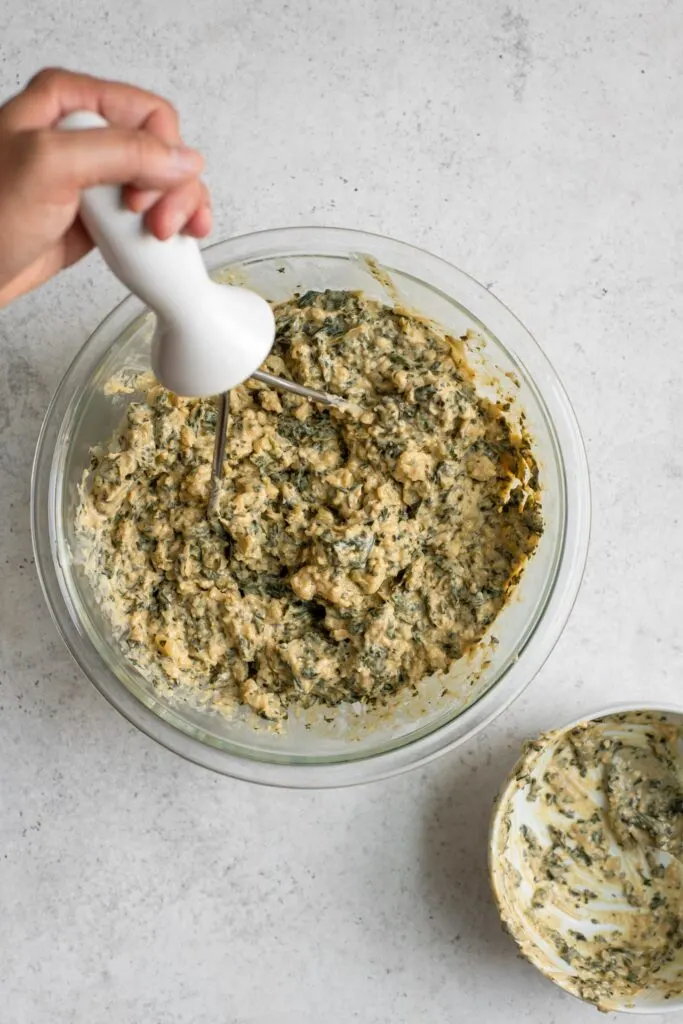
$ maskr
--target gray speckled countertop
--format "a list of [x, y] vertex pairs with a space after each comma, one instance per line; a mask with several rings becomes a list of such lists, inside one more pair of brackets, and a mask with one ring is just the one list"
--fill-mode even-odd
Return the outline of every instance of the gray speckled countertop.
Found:
[[443, 255], [492, 288], [536, 334], [568, 388], [584, 431], [592, 472], [595, 522], [588, 571], [573, 617], [548, 665], [513, 708], [461, 751], [394, 781], [346, 791], [302, 793], [263, 790], [214, 776], [157, 747], [116, 714], [75, 668], [52, 627], [32, 565], [28, 507], [30, 465], [41, 418], [62, 370], [122, 292], [96, 256], [0, 315], [0, 1014], [4, 1024], [308, 1024], [507, 1023], [580, 1024], [599, 1020], [595, 1011], [563, 994], [517, 958], [490, 902], [485, 863], [487, 822], [494, 793], [526, 736], [618, 699], [675, 699], [683, 685], [681, 628], [683, 478], [681, 321], [683, 314], [683, 214], [681, 117], [683, 6], [662, 0], [419, 2], [257, 2], [126, 0], [110, 7], [81, 0], [5, 4], [0, 12], [0, 94], [12, 91], [42, 64], [55, 63], [140, 82], [170, 96], [180, 107], [188, 137], [207, 153], [216, 214], [214, 238], [264, 227], [304, 223], [354, 226], [397, 236]]

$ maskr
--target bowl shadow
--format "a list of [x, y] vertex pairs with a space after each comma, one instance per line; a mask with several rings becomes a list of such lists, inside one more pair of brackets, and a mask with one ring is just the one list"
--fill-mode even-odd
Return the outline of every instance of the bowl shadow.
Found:
[[494, 902], [488, 875], [488, 834], [494, 801], [518, 757], [526, 733], [521, 730], [493, 740], [483, 737], [477, 739], [435, 779], [427, 798], [422, 822], [421, 851], [422, 872], [420, 881], [423, 907], [428, 914], [433, 928], [456, 955], [461, 942], [466, 942], [468, 959], [487, 963], [492, 972], [502, 972], [511, 981], [514, 975], [526, 984], [546, 986], [517, 952], [513, 939], [505, 931]]

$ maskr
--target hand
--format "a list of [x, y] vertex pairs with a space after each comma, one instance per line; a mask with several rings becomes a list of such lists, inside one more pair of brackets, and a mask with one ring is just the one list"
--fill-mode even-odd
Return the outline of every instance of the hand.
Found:
[[[210, 233], [211, 215], [207, 190], [199, 178], [204, 160], [195, 150], [184, 148], [179, 132], [177, 114], [171, 105], [159, 97], [135, 87], [60, 70], [41, 71], [24, 90], [0, 108], [0, 307], [35, 287], [81, 258], [94, 245], [77, 215], [81, 190], [100, 183], [124, 185], [124, 201], [131, 210], [144, 213], [145, 226], [161, 240], [182, 231], [199, 238]], [[82, 131], [57, 131], [56, 126], [65, 115], [79, 109], [89, 109], [102, 115], [112, 127]]]

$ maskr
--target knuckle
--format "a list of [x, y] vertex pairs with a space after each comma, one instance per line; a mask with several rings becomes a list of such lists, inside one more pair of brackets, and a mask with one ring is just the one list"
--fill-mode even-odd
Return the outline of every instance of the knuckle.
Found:
[[19, 159], [26, 168], [37, 170], [47, 167], [54, 152], [54, 137], [53, 133], [41, 129], [24, 133], [19, 144]]
[[200, 183], [195, 180], [181, 187], [178, 191], [178, 208], [182, 211], [188, 214], [192, 213], [197, 208], [201, 201], [201, 192]]
[[148, 123], [153, 134], [157, 134], [166, 141], [173, 141], [179, 137], [179, 116], [177, 111], [173, 105], [165, 99], [155, 95], [154, 100], [155, 106]]
[[155, 141], [150, 134], [144, 131], [137, 130], [132, 132], [130, 138], [131, 154], [131, 158], [134, 162], [136, 173], [140, 174], [149, 169], [150, 164], [154, 159], [157, 153], [157, 147]]
[[173, 120], [177, 124], [179, 121], [179, 115], [177, 110], [175, 106], [170, 102], [164, 99], [161, 99], [161, 104], [167, 113]]
[[29, 88], [45, 91], [49, 91], [59, 84], [69, 74], [65, 70], [58, 67], [51, 66], [41, 69], [29, 82]]
[[19, 132], [13, 137], [11, 158], [15, 173], [24, 184], [27, 190], [44, 189], [54, 177], [57, 165], [61, 166], [61, 161], [56, 160], [56, 147], [52, 132], [40, 130]]

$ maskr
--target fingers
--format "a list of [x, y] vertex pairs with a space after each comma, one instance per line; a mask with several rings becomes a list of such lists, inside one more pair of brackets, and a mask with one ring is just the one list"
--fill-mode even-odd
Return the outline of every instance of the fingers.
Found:
[[[178, 118], [176, 111], [162, 100], [162, 106], [154, 109], [142, 124], [142, 128], [169, 145], [182, 145], [179, 129]], [[139, 190], [129, 185], [124, 192], [124, 202], [132, 211], [141, 213], [151, 208], [161, 195], [158, 191], [148, 190]]]
[[213, 224], [213, 219], [211, 210], [209, 206], [201, 206], [190, 219], [184, 229], [184, 233], [192, 236], [196, 238], [204, 238], [210, 234]]
[[[168, 237], [182, 229], [200, 238], [210, 232], [211, 212], [205, 185], [189, 181], [201, 172], [201, 157], [182, 146], [177, 112], [169, 102], [150, 92], [123, 83], [107, 81], [61, 69], [45, 69], [35, 76], [24, 91], [7, 105], [2, 112], [3, 124], [25, 132], [55, 126], [68, 113], [78, 109], [96, 110], [111, 123], [113, 129], [87, 133], [88, 141], [75, 139], [85, 133], [63, 133], [70, 136], [68, 142], [50, 140], [50, 161], [52, 179], [56, 175], [65, 187], [85, 188], [92, 184], [124, 183], [124, 203], [135, 212], [148, 213], [147, 226], [161, 237]], [[129, 133], [115, 132], [115, 128], [140, 129], [138, 141]], [[164, 144], [166, 148], [154, 147], [152, 138]]]
[[[144, 129], [170, 145], [178, 145], [182, 143], [180, 132], [178, 115], [172, 105], [161, 99], [150, 95], [152, 100], [158, 100], [160, 106], [155, 106], [140, 125]], [[122, 123], [118, 121], [114, 123]]]
[[20, 158], [25, 176], [37, 186], [48, 189], [50, 193], [67, 201], [75, 192], [99, 184], [131, 184], [139, 188], [165, 191], [197, 176], [203, 168], [203, 159], [196, 151], [167, 145], [144, 130], [113, 128], [77, 131], [41, 131], [25, 134], [19, 138]]
[[65, 268], [70, 266], [76, 262], [89, 252], [93, 247], [93, 243], [87, 231], [81, 221], [78, 218], [62, 238], [61, 266]]
[[138, 189], [131, 186], [125, 186], [123, 193], [123, 201], [125, 206], [133, 212], [138, 213], [145, 213], [159, 200], [161, 193], [157, 190], [150, 190]]
[[122, 83], [104, 80], [59, 69], [45, 69], [37, 74], [23, 91], [7, 104], [3, 111], [3, 125], [14, 130], [32, 130], [54, 126], [67, 114], [79, 109], [87, 109], [97, 112], [114, 125], [131, 128], [144, 128], [168, 144], [180, 144], [178, 116], [172, 105], [153, 93]]
[[146, 227], [160, 238], [166, 238], [180, 231], [201, 239], [209, 234], [212, 226], [212, 217], [209, 193], [205, 185], [199, 181], [195, 181], [165, 194], [164, 199], [158, 191], [127, 188], [124, 193], [124, 203], [132, 212], [143, 213], [151, 212], [145, 219]]
[[169, 102], [153, 93], [119, 82], [103, 80], [57, 68], [49, 68], [41, 71], [31, 80], [25, 90], [9, 103], [2, 115], [3, 123], [16, 130], [33, 130], [46, 127], [54, 127], [66, 114], [78, 109], [86, 109], [97, 111], [114, 126], [141, 128], [171, 146], [182, 146], [178, 114]]
[[203, 237], [210, 232], [212, 220], [208, 192], [205, 185], [200, 180], [193, 180], [166, 192], [152, 207], [146, 214], [145, 223], [148, 229], [159, 238], [164, 240], [182, 231], [197, 237]]
[[[211, 211], [206, 187], [198, 180], [204, 164], [200, 154], [182, 145], [177, 112], [169, 102], [143, 89], [56, 69], [40, 72], [21, 93], [0, 108], [0, 156], [9, 170], [9, 189], [15, 197], [17, 206], [32, 216], [36, 226], [24, 264], [40, 255], [39, 243], [63, 266], [71, 264], [92, 244], [83, 226], [75, 218], [82, 190], [106, 184], [123, 186], [125, 204], [144, 215], [147, 227], [160, 238], [167, 238], [180, 231], [201, 239], [211, 230]], [[81, 131], [59, 131], [57, 125], [65, 115], [79, 109], [93, 110], [105, 118], [111, 127]], [[22, 264], [15, 247], [13, 260], [21, 270]], [[59, 268], [51, 263], [42, 279]]]

